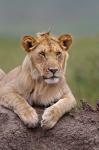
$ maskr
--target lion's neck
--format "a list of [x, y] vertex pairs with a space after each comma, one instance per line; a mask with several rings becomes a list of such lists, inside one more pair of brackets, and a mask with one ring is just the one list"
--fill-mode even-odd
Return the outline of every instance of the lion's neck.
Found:
[[59, 83], [55, 84], [48, 84], [43, 80], [35, 80], [34, 86], [35, 84], [33, 91], [30, 96], [30, 104], [34, 104], [33, 103], [41, 105], [45, 105], [45, 106], [52, 103], [53, 102], [54, 102], [60, 99], [66, 92], [65, 81], [63, 80], [59, 81]]
[[22, 64], [22, 70], [24, 71], [26, 71], [30, 72], [30, 69], [31, 63], [29, 59], [29, 56], [27, 55], [24, 60]]
[[29, 56], [30, 55], [27, 55], [24, 60], [22, 66], [22, 70], [26, 72], [31, 75], [32, 79], [34, 80], [39, 79], [39, 71], [38, 73], [37, 69], [35, 69], [35, 65], [34, 65], [32, 61], [31, 63], [31, 60]]

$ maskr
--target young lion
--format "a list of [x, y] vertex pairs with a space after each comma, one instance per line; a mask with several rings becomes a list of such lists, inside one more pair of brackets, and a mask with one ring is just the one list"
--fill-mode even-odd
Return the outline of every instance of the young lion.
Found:
[[48, 129], [52, 128], [57, 122], [65, 113], [70, 111], [72, 108], [76, 106], [76, 102], [74, 97], [65, 80], [65, 78], [64, 73], [65, 73], [64, 69], [66, 65], [68, 57], [68, 50], [72, 42], [72, 37], [68, 34], [61, 35], [59, 38], [53, 36], [48, 32], [44, 32], [46, 33], [41, 33], [37, 34], [37, 37], [28, 36], [24, 36], [21, 41], [23, 47], [27, 53], [27, 54], [21, 66], [18, 67], [13, 70], [6, 75], [5, 74], [1, 69], [0, 72], [0, 105], [1, 105], [10, 109], [13, 110], [28, 127], [35, 127], [38, 123], [38, 116], [35, 110], [32, 106], [33, 104], [42, 105], [48, 106], [50, 104], [51, 106], [45, 109], [44, 113], [42, 117], [41, 125], [43, 128]]

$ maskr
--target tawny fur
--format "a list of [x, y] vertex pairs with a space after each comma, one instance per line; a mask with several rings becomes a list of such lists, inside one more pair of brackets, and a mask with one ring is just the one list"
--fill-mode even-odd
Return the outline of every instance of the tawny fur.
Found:
[[[76, 106], [76, 102], [74, 97], [66, 82], [65, 77], [65, 67], [67, 63], [68, 56], [68, 52], [67, 50], [70, 46], [72, 41], [72, 37], [69, 35], [63, 35], [58, 38], [57, 38], [53, 36], [49, 34], [51, 33], [41, 33], [34, 38], [31, 36], [24, 36], [21, 41], [24, 48], [27, 52], [27, 54], [21, 66], [18, 67], [13, 70], [7, 74], [5, 76], [5, 74], [1, 69], [0, 72], [0, 105], [1, 105], [10, 109], [13, 110], [28, 127], [35, 127], [38, 123], [38, 116], [35, 110], [32, 106], [34, 105], [32, 104], [41, 105], [45, 105], [45, 107], [49, 105], [51, 105], [50, 107], [46, 108], [42, 117], [41, 126], [46, 129], [48, 129], [52, 128], [63, 115], [64, 114], [69, 111]], [[56, 69], [56, 72], [54, 74], [55, 77], [52, 77], [53, 75], [52, 71], [50, 70], [54, 70]]]

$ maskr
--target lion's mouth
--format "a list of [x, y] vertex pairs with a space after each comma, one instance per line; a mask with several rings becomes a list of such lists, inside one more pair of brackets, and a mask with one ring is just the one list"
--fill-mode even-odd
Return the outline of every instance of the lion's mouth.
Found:
[[57, 76], [53, 76], [49, 77], [43, 76], [44, 81], [46, 79], [51, 79], [60, 78]]
[[59, 77], [55, 76], [50, 77], [48, 78], [44, 76], [43, 75], [43, 79], [44, 79], [46, 83], [50, 84], [54, 84], [59, 82]]

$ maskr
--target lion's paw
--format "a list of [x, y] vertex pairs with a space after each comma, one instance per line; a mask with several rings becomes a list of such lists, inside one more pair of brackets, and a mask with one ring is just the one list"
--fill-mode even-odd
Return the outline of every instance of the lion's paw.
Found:
[[57, 109], [53, 106], [52, 106], [48, 108], [44, 111], [43, 117], [42, 115], [41, 127], [45, 129], [51, 129], [53, 126], [54, 128], [54, 126], [57, 122], [59, 118], [59, 114]]
[[36, 127], [38, 124], [38, 120], [39, 122], [38, 116], [36, 112], [33, 108], [31, 108], [27, 110], [26, 111], [21, 113], [19, 116], [24, 123], [26, 125], [28, 126], [26, 127], [32, 128]]

